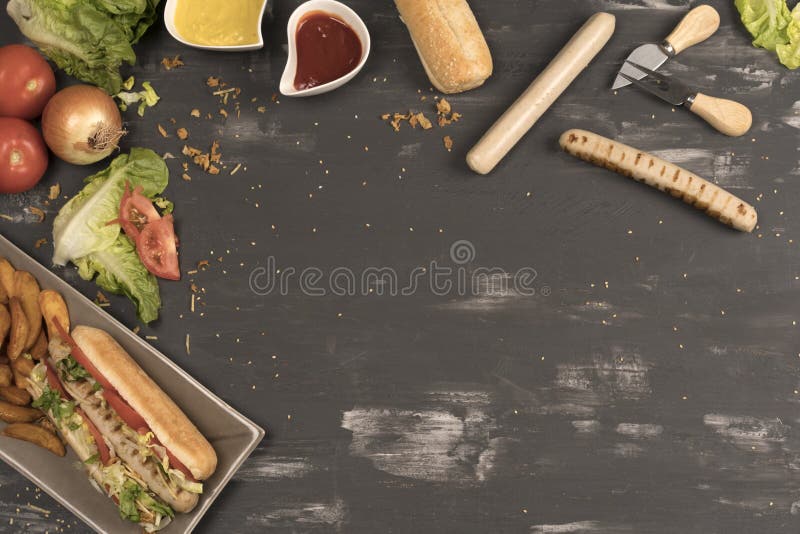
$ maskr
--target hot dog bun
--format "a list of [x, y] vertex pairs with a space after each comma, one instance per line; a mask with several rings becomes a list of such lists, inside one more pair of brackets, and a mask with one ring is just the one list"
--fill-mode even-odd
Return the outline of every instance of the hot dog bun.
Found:
[[444, 93], [457, 93], [469, 90], [479, 86], [492, 74], [493, 66], [490, 51], [479, 26], [466, 0], [395, 0], [397, 8], [408, 29], [428, 77], [435, 88]]
[[180, 409], [109, 334], [102, 330], [85, 326], [76, 326], [72, 333], [72, 337], [89, 360], [117, 391], [122, 398], [145, 420], [156, 437], [179, 461], [185, 465], [197, 480], [205, 480], [215, 471], [217, 463], [217, 457], [211, 445]]

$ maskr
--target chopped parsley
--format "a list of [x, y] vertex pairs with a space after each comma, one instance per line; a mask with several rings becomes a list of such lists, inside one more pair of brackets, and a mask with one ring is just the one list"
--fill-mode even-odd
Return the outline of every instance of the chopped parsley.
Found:
[[124, 484], [122, 490], [118, 496], [120, 517], [135, 522], [140, 522], [140, 516], [139, 511], [136, 505], [136, 501], [143, 492], [141, 486], [131, 480], [127, 480]]
[[49, 410], [57, 421], [61, 421], [72, 416], [75, 409], [75, 403], [71, 401], [66, 401], [62, 399], [59, 391], [52, 389], [46, 385], [41, 396], [32, 403], [33, 407], [38, 408], [46, 412]]
[[80, 364], [76, 361], [72, 355], [57, 362], [60, 369], [62, 378], [69, 381], [78, 381], [84, 379], [90, 379], [92, 378], [88, 371]]

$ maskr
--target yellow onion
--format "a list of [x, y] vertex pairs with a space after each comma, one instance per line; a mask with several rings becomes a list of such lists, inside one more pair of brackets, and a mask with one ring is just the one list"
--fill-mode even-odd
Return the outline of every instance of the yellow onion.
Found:
[[42, 114], [42, 129], [45, 142], [53, 153], [61, 159], [73, 164], [84, 165], [96, 162], [110, 155], [117, 147], [119, 139], [126, 133], [122, 128], [121, 114], [114, 100], [101, 89], [88, 85], [74, 85], [58, 91], [48, 102]]

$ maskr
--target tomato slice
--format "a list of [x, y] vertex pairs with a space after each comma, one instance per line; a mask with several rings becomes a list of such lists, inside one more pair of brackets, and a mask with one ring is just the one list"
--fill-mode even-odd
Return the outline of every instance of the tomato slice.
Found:
[[143, 227], [136, 240], [136, 246], [139, 257], [149, 272], [161, 278], [173, 280], [180, 280], [180, 273], [173, 218], [171, 214], [168, 214], [158, 220], [149, 223]]
[[[183, 473], [189, 481], [196, 482], [196, 480], [193, 476], [188, 468], [173, 455], [169, 449], [163, 446], [156, 436], [152, 436], [149, 443], [163, 447], [164, 447], [171, 468], [177, 469]], [[138, 431], [141, 435], [151, 431], [148, 426], [144, 428], [139, 428]], [[159, 456], [157, 451], [153, 450], [161, 461], [164, 457]]]
[[119, 221], [124, 231], [131, 239], [136, 240], [143, 227], [149, 223], [159, 220], [160, 216], [150, 200], [142, 194], [143, 189], [142, 186], [136, 186], [131, 192], [130, 187], [130, 183], [126, 181], [125, 186], [125, 191], [121, 200], [119, 214]]
[[149, 429], [145, 420], [126, 402], [114, 391], [103, 389], [102, 394], [106, 401], [114, 410], [121, 419], [130, 427], [137, 430], [141, 428]]
[[99, 430], [88, 417], [83, 410], [78, 407], [75, 409], [81, 416], [88, 427], [96, 444], [102, 465], [108, 465], [111, 457], [109, 449]]
[[[80, 414], [84, 421], [87, 425], [96, 444], [102, 465], [108, 465], [110, 458], [110, 451], [99, 430], [80, 407], [76, 407], [75, 411]], [[46, 367], [48, 384], [50, 388], [59, 391], [61, 398], [67, 400], [72, 398], [66, 391], [57, 376], [56, 372], [48, 362], [45, 362]]]
[[50, 388], [59, 392], [62, 399], [69, 400], [71, 397], [66, 391], [60, 381], [55, 371], [49, 363], [50, 362], [45, 362], [46, 370], [46, 377]]
[[63, 340], [70, 346], [71, 354], [76, 361], [86, 369], [89, 374], [105, 389], [116, 391], [111, 384], [99, 371], [86, 356], [57, 319], [54, 318], [54, 324]]

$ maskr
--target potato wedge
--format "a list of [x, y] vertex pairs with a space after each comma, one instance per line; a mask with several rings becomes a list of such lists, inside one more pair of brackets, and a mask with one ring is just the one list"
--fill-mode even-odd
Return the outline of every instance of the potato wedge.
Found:
[[5, 288], [1, 282], [0, 285], [0, 304], [6, 304], [8, 301], [9, 296]]
[[19, 406], [13, 404], [6, 401], [0, 400], [0, 420], [10, 423], [32, 422], [44, 416], [40, 410], [34, 408]]
[[28, 355], [22, 355], [22, 356], [10, 362], [13, 371], [17, 371], [25, 377], [31, 376], [32, 371], [36, 364]]
[[[51, 419], [46, 417], [41, 419], [37, 422], [38, 425], [54, 434], [58, 435], [58, 431], [55, 425]], [[62, 444], [64, 441], [62, 438]]]
[[61, 457], [65, 456], [66, 452], [64, 445], [56, 434], [39, 425], [24, 423], [16, 423], [7, 425], [2, 434], [9, 437], [30, 442], [40, 446]]
[[31, 401], [31, 396], [27, 390], [12, 386], [8, 386], [4, 387], [0, 386], [0, 398], [1, 398], [13, 404], [20, 406], [27, 406]]
[[14, 274], [14, 285], [15, 296], [19, 298], [23, 309], [28, 320], [29, 330], [25, 345], [26, 350], [33, 346], [37, 339], [41, 330], [42, 324], [42, 314], [38, 302], [38, 297], [41, 291], [38, 283], [31, 273], [17, 270]]
[[8, 334], [11, 327], [11, 318], [10, 313], [8, 309], [5, 304], [0, 304], [0, 345], [1, 347], [5, 339]]
[[13, 373], [11, 368], [7, 365], [0, 365], [0, 386], [10, 386], [13, 380]]
[[14, 276], [15, 268], [4, 258], [0, 258], [0, 285], [2, 285], [8, 299], [14, 296]]
[[30, 329], [27, 317], [22, 307], [20, 299], [16, 297], [11, 297], [9, 303], [11, 319], [11, 326], [8, 345], [6, 350], [7, 354], [11, 360], [18, 358], [25, 348], [25, 344], [27, 341], [28, 333]]
[[36, 341], [33, 346], [29, 349], [29, 353], [34, 360], [41, 360], [46, 357], [47, 353], [48, 345], [48, 340], [44, 329], [41, 329]]
[[46, 323], [48, 338], [52, 340], [60, 337], [55, 326], [55, 320], [58, 320], [59, 324], [68, 332], [70, 331], [70, 320], [67, 306], [62, 296], [56, 291], [47, 289], [40, 292], [38, 298], [39, 307]]

